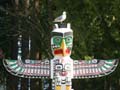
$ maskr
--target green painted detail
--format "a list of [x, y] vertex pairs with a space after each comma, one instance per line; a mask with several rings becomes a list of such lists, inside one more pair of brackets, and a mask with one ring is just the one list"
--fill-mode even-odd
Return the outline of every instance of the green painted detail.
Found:
[[67, 36], [63, 39], [65, 39], [66, 46], [67, 46], [71, 45], [73, 41], [73, 37], [71, 36]]
[[113, 63], [114, 60], [107, 60], [104, 62], [109, 63]]
[[7, 62], [16, 62], [18, 60], [12, 60], [6, 59]]
[[13, 63], [15, 64], [9, 64], [10, 67], [16, 66], [17, 65], [18, 67], [17, 63]]
[[105, 66], [107, 65], [102, 66], [107, 69], [105, 70], [109, 69]]
[[24, 69], [21, 67], [19, 67], [15, 69], [15, 72], [22, 73], [24, 72]]
[[111, 64], [107, 63], [104, 65], [113, 66], [113, 64], [109, 63]]
[[65, 41], [66, 46], [67, 46], [71, 45], [73, 41], [73, 37], [71, 36], [67, 36], [64, 38], [60, 36], [55, 36], [54, 35], [53, 40], [54, 45], [59, 46], [61, 45], [63, 38]]
[[25, 69], [23, 68], [22, 68], [18, 71], [21, 73], [23, 73]]
[[106, 69], [106, 67], [102, 66], [101, 68], [104, 72]]
[[8, 63], [6, 64], [16, 64], [18, 62], [16, 61], [7, 61], [9, 60], [5, 61]]
[[17, 62], [7, 62], [8, 65], [12, 65], [17, 64]]
[[21, 67], [19, 67], [15, 69], [17, 72], [21, 70]]
[[59, 36], [54, 36], [53, 39], [53, 43], [56, 45], [60, 46], [62, 42], [62, 40], [63, 38]]
[[105, 64], [104, 67], [109, 68], [112, 66], [110, 65]]
[[14, 65], [10, 66], [11, 68], [12, 69], [16, 69], [14, 68], [18, 67], [18, 65]]
[[115, 59], [109, 59], [111, 60], [107, 60], [105, 61], [111, 62]]

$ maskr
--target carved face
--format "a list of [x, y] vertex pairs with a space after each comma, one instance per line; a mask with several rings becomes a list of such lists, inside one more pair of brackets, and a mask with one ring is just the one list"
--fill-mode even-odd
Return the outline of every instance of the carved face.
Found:
[[69, 73], [68, 73], [71, 69], [71, 65], [69, 64], [64, 64], [66, 65], [60, 64], [56, 64], [55, 68], [57, 76], [68, 76]]
[[53, 64], [55, 64], [54, 67], [55, 76], [58, 77], [72, 77], [73, 74], [72, 71], [73, 66], [71, 65], [73, 65], [72, 60], [66, 59], [68, 60], [64, 59], [60, 59], [56, 60], [57, 61]]
[[61, 30], [61, 28], [59, 32], [52, 32], [51, 45], [52, 52], [54, 56], [70, 56], [72, 48], [73, 42], [73, 35], [72, 31], [68, 30], [70, 31], [64, 32], [60, 32]]

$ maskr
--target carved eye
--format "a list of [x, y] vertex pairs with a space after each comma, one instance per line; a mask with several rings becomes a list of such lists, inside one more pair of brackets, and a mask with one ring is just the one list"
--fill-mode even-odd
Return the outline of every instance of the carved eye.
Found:
[[71, 44], [72, 42], [72, 37], [71, 36], [67, 36], [66, 38], [65, 36], [65, 40], [66, 44]]
[[65, 66], [65, 70], [71, 70], [71, 65], [70, 64], [66, 64]]
[[62, 64], [58, 64], [55, 66], [55, 70], [62, 70], [63, 68]]
[[53, 39], [53, 43], [56, 45], [60, 45], [60, 44], [62, 41], [62, 37], [58, 36], [55, 36]]
[[74, 64], [78, 64], [79, 63], [78, 60], [74, 60], [73, 62]]
[[56, 42], [60, 42], [60, 38], [58, 37], [56, 37], [55, 40]]
[[98, 62], [97, 59], [93, 59], [91, 62], [95, 64]]
[[71, 38], [66, 38], [66, 41], [69, 42], [70, 42]]

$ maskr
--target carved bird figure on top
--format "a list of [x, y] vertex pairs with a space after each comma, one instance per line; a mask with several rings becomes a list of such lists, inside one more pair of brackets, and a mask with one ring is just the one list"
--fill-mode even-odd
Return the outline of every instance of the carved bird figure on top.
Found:
[[62, 15], [56, 18], [55, 19], [53, 22], [58, 22], [62, 23], [66, 18], [66, 11], [63, 11]]

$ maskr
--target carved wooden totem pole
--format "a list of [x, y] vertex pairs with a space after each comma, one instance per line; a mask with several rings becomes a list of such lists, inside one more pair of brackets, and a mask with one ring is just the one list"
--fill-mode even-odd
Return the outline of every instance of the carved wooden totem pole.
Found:
[[[7, 71], [13, 75], [24, 78], [37, 78], [52, 79], [52, 90], [72, 90], [72, 79], [91, 78], [101, 77], [109, 74], [114, 71], [117, 66], [118, 62], [118, 60], [116, 59], [102, 60], [98, 59], [88, 60], [73, 60], [70, 56], [72, 51], [73, 41], [73, 31], [72, 31], [70, 23], [65, 24], [67, 25], [59, 24], [55, 24], [55, 26], [52, 32], [51, 33], [51, 48], [53, 56], [54, 56], [53, 59], [47, 60], [38, 60], [40, 61], [34, 60], [24, 60], [27, 62], [22, 62], [21, 51], [22, 44], [21, 43], [21, 36], [19, 36], [18, 45], [18, 60], [12, 60], [4, 59], [3, 63]], [[60, 22], [62, 22], [61, 20]]]

